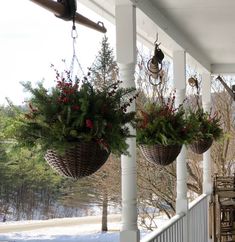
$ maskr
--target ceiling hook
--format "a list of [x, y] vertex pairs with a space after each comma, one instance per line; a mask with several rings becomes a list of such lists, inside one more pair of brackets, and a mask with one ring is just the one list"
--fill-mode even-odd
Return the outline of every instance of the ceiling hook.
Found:
[[157, 44], [158, 40], [158, 31], [156, 34], [156, 39], [154, 43], [155, 45], [159, 45], [161, 44]]

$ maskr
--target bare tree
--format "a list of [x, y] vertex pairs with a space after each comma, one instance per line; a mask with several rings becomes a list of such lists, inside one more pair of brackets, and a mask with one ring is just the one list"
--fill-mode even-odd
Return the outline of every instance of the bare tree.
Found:
[[[213, 108], [218, 111], [221, 118], [221, 123], [223, 127], [224, 132], [224, 136], [220, 141], [215, 143], [212, 148], [212, 159], [214, 163], [214, 172], [218, 173], [221, 175], [229, 175], [234, 172], [235, 156], [235, 152], [234, 148], [235, 142], [234, 114], [235, 111], [234, 102], [222, 85], [215, 80], [213, 80], [213, 84], [212, 86], [214, 93], [212, 101], [213, 103]], [[228, 78], [227, 76], [226, 81], [229, 86], [233, 81], [234, 83], [234, 78]]]
[[79, 207], [83, 206], [88, 207], [92, 207], [96, 206], [101, 208], [102, 212], [101, 231], [105, 232], [108, 231], [108, 209], [110, 205], [113, 207], [120, 207], [120, 158], [117, 157], [111, 154], [108, 160], [99, 171], [90, 176], [71, 183], [69, 188], [66, 193], [63, 203], [68, 206]]

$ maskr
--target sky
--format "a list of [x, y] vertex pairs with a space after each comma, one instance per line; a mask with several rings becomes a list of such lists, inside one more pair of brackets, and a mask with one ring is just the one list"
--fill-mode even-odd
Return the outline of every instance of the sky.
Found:
[[[20, 82], [29, 81], [36, 83], [41, 80], [45, 79], [45, 86], [49, 87], [54, 85], [54, 73], [50, 67], [50, 63], [61, 67], [61, 60], [65, 59], [69, 68], [72, 58], [73, 50], [71, 34], [72, 22], [70, 21], [67, 22], [55, 17], [52, 13], [38, 6], [30, 1], [20, 0], [9, 0], [2, 1], [0, 11], [0, 68], [1, 72], [0, 77], [0, 104], [6, 104], [5, 97], [8, 97], [14, 104], [22, 104], [29, 94], [23, 92], [23, 88]], [[76, 41], [76, 54], [85, 74], [87, 69], [94, 61], [99, 49], [104, 34], [85, 27], [77, 23], [78, 37]], [[78, 12], [83, 15], [89, 18], [95, 22], [102, 21], [107, 29], [107, 34], [110, 44], [114, 49], [115, 43], [115, 29], [113, 25], [84, 6], [78, 3]]]

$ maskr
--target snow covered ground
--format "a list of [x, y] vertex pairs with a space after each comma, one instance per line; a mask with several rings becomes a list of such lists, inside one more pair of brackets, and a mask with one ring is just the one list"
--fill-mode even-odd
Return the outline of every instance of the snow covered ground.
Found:
[[[100, 233], [101, 222], [101, 217], [97, 216], [86, 217], [76, 218], [71, 218], [57, 219], [42, 221], [30, 221], [14, 222], [0, 223], [0, 242], [6, 241], [13, 242], [19, 241], [36, 242], [54, 242], [58, 241], [59, 242], [63, 241], [74, 242], [119, 242], [120, 219], [120, 215], [113, 215], [109, 217], [109, 222], [108, 226], [110, 231], [107, 233]], [[158, 224], [161, 225], [167, 219], [159, 218]], [[140, 236], [144, 236], [147, 232], [142, 231]]]

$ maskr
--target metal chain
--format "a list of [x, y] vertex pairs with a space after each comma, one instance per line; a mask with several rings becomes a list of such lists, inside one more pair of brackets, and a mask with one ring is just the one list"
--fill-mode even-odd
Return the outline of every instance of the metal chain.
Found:
[[78, 67], [80, 70], [83, 76], [85, 76], [84, 72], [83, 71], [80, 63], [76, 54], [76, 40], [78, 36], [77, 29], [76, 31], [75, 19], [75, 15], [73, 18], [73, 24], [71, 34], [71, 36], [73, 40], [73, 54], [70, 66], [70, 74], [72, 78], [74, 70], [75, 63], [77, 63]]

